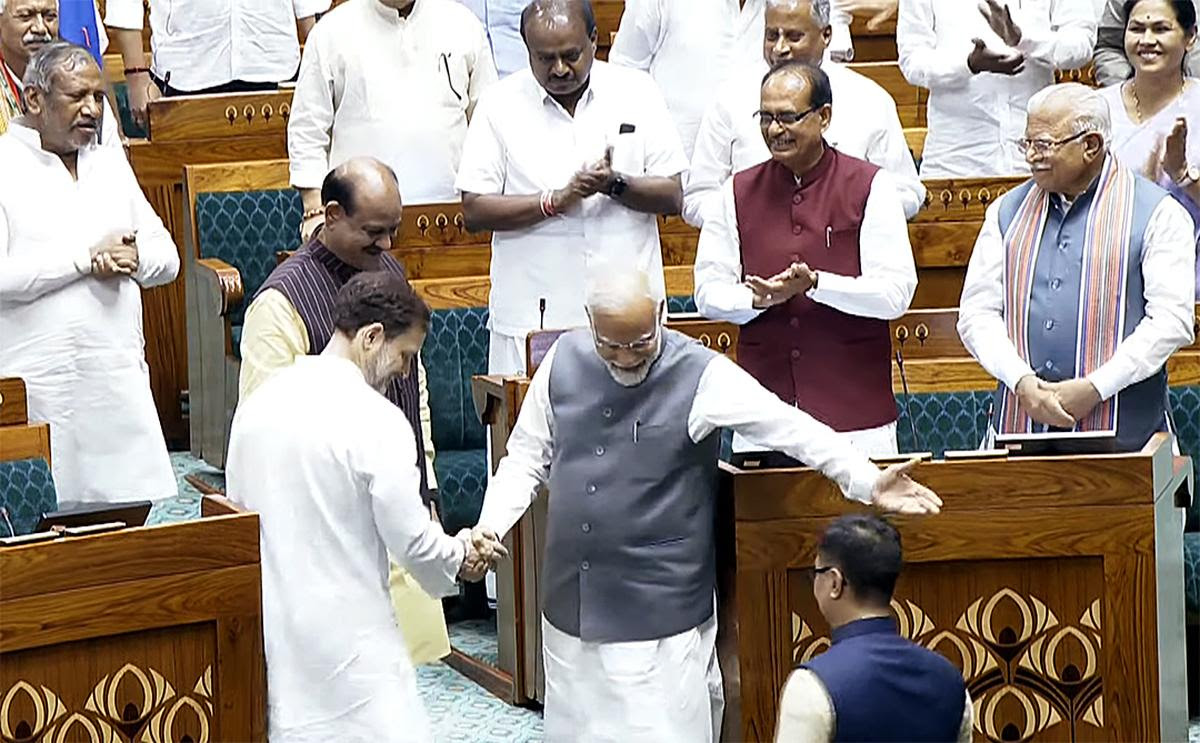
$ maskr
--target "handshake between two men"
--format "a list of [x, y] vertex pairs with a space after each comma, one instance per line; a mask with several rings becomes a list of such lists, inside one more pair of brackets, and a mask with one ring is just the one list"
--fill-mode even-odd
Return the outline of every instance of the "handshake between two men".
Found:
[[502, 543], [500, 537], [493, 531], [479, 526], [470, 529], [464, 528], [458, 533], [457, 538], [463, 541], [466, 548], [466, 554], [459, 572], [459, 577], [465, 580], [475, 582], [483, 579], [487, 572], [495, 569], [500, 560], [507, 557], [509, 553]]

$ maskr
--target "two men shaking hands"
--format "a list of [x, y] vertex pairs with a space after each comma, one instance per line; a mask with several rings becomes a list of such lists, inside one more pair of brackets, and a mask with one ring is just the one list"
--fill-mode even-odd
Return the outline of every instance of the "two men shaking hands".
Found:
[[494, 531], [479, 526], [470, 529], [463, 528], [456, 537], [463, 541], [466, 548], [466, 555], [459, 572], [459, 578], [470, 581], [480, 581], [490, 569], [494, 570], [500, 560], [508, 556], [508, 551], [501, 542], [500, 538]]

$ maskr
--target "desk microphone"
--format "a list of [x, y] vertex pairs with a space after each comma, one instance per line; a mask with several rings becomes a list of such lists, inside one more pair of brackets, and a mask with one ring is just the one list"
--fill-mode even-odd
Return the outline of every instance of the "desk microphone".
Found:
[[918, 436], [911, 407], [911, 396], [908, 386], [904, 366], [902, 351], [900, 347], [896, 347], [895, 357], [901, 379], [905, 405], [905, 409], [908, 416], [915, 449], [918, 452], [924, 451]]
[[15, 529], [10, 519], [7, 507], [0, 507], [0, 518], [1, 516], [10, 534], [10, 537], [16, 537]]
[[544, 317], [546, 309], [546, 300], [543, 296], [543, 298], [539, 298], [539, 330], [544, 330]]

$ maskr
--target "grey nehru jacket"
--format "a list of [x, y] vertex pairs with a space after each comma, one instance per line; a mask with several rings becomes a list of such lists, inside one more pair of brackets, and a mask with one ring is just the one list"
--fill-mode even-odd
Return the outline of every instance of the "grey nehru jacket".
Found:
[[719, 434], [714, 432], [697, 444], [689, 438], [687, 421], [702, 373], [715, 355], [685, 335], [664, 328], [662, 353], [641, 385], [626, 388], [612, 379], [587, 330], [571, 331], [558, 339], [550, 371], [549, 396], [554, 434], [544, 572], [544, 616], [555, 628], [585, 641], [610, 642], [650, 640], [670, 636], [702, 624], [712, 615], [715, 580], [714, 524]]

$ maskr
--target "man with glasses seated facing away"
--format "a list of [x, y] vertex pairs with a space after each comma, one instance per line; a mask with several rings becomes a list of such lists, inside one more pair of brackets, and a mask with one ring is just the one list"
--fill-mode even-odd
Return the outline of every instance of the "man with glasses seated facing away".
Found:
[[822, 536], [813, 570], [813, 595], [822, 614], [831, 627], [831, 648], [804, 663], [791, 674], [782, 692], [775, 740], [779, 743], [832, 741], [971, 742], [974, 710], [960, 671], [943, 657], [900, 636], [889, 607], [902, 565], [901, 539], [895, 528], [875, 514], [844, 515], [831, 523]]
[[[732, 176], [724, 185], [720, 209], [713, 209], [702, 227], [695, 266], [695, 293], [698, 310], [707, 317], [740, 324], [737, 361], [770, 391], [837, 431], [859, 450], [871, 455], [895, 455], [897, 409], [892, 391], [889, 321], [907, 311], [917, 283], [905, 216], [894, 180], [882, 168], [833, 149], [822, 139], [832, 117], [831, 83], [822, 68], [792, 61], [770, 71], [762, 84], [759, 120], [772, 159]], [[748, 445], [735, 435], [734, 452], [745, 451]]]
[[1041, 433], [1051, 429], [1114, 433], [1117, 451], [1138, 451], [1155, 432], [1167, 430], [1167, 358], [1193, 340], [1195, 242], [1192, 221], [1183, 207], [1163, 189], [1129, 169], [1110, 154], [1110, 109], [1100, 92], [1073, 82], [1049, 87], [1031, 97], [1023, 149], [1033, 177], [991, 204], [971, 256], [960, 303], [958, 329], [964, 344], [982, 367], [999, 380], [992, 425], [1001, 434]]

